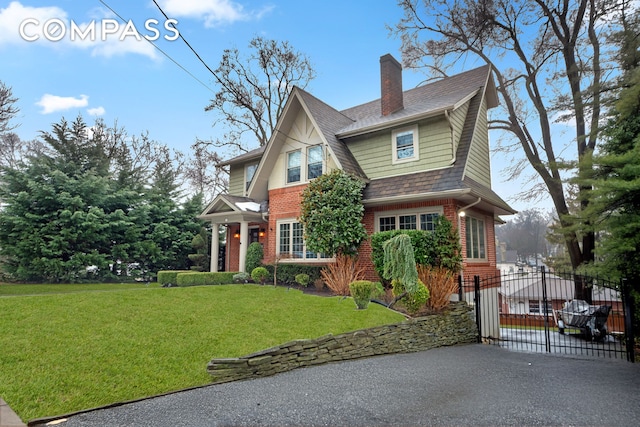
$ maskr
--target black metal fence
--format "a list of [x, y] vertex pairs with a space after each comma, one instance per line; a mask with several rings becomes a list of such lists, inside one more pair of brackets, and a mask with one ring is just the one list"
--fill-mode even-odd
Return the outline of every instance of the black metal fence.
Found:
[[474, 276], [473, 280], [460, 278], [460, 298], [474, 305], [479, 341], [502, 346], [513, 350], [574, 355], [586, 355], [624, 359], [634, 362], [634, 340], [632, 322], [633, 306], [627, 293], [628, 287], [626, 281], [612, 282], [602, 278], [580, 275], [573, 273], [549, 273], [542, 268], [530, 272], [486, 277]]

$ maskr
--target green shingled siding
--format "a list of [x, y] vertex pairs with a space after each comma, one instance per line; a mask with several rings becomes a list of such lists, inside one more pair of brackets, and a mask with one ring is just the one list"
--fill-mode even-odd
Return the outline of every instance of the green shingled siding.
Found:
[[420, 144], [419, 160], [394, 164], [392, 162], [392, 130], [362, 136], [348, 140], [347, 145], [366, 174], [370, 179], [374, 179], [402, 174], [435, 169], [449, 166], [452, 158], [451, 131], [447, 121], [442, 115], [441, 117], [420, 122], [418, 131]]
[[469, 105], [469, 102], [467, 102], [452, 112], [450, 116], [451, 123], [454, 129], [454, 150], [457, 150], [459, 144], [462, 131], [465, 122], [468, 109]]
[[230, 165], [229, 188], [229, 194], [236, 196], [244, 196], [244, 165]]
[[490, 159], [488, 132], [486, 100], [482, 102], [478, 116], [475, 133], [471, 145], [466, 168], [466, 175], [479, 183], [491, 188]]

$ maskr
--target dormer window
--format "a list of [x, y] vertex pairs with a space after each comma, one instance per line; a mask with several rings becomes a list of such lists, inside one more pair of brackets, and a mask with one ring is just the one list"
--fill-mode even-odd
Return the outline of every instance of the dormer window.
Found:
[[322, 174], [323, 165], [322, 164], [323, 157], [322, 146], [319, 145], [308, 148], [307, 153], [307, 180], [310, 180], [316, 178]]
[[300, 173], [301, 169], [301, 150], [296, 150], [287, 154], [287, 183], [299, 182], [301, 179]]
[[414, 127], [398, 129], [392, 133], [393, 155], [393, 163], [418, 160], [418, 126], [412, 126]]

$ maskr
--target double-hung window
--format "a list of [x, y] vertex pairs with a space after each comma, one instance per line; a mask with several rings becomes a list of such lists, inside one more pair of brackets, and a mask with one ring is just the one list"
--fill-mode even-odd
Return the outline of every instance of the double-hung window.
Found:
[[465, 218], [466, 240], [466, 253], [467, 259], [480, 260], [485, 260], [486, 258], [485, 224], [483, 220], [474, 217], [466, 216]]
[[304, 230], [302, 224], [293, 220], [286, 220], [278, 222], [278, 249], [277, 254], [285, 259], [290, 259], [313, 260], [326, 259], [327, 257], [322, 254], [318, 254], [307, 250], [304, 238]]
[[322, 146], [318, 145], [308, 148], [307, 153], [307, 179], [310, 180], [316, 178], [322, 174], [322, 170], [323, 166], [322, 163], [323, 157]]
[[292, 152], [287, 153], [287, 183], [300, 182], [301, 178], [301, 150], [297, 150]]
[[250, 164], [245, 167], [245, 190], [248, 190], [249, 187], [257, 169], [258, 165], [257, 163], [253, 163], [255, 164]]
[[400, 129], [392, 132], [393, 156], [393, 163], [407, 161], [418, 160], [418, 126], [412, 126], [414, 127]]

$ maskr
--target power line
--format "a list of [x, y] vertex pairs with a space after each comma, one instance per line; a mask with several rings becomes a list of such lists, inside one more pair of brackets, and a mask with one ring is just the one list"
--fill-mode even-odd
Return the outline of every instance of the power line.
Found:
[[[218, 76], [208, 65], [201, 57], [191, 45], [183, 36], [179, 31], [178, 35], [180, 38], [187, 46], [193, 53], [197, 58], [214, 77], [218, 83], [224, 86], [224, 82]], [[156, 1], [157, 0], [153, 0], [153, 2], [165, 18], [168, 20], [169, 18], [167, 15]]]
[[[183, 66], [175, 60], [168, 54], [154, 43], [150, 40], [145, 38], [146, 41], [159, 51], [167, 58], [204, 87], [213, 93], [216, 92], [199, 79]], [[128, 22], [112, 8], [103, 0], [98, 0], [124, 23]], [[181, 39], [183, 37], [180, 35]]]

